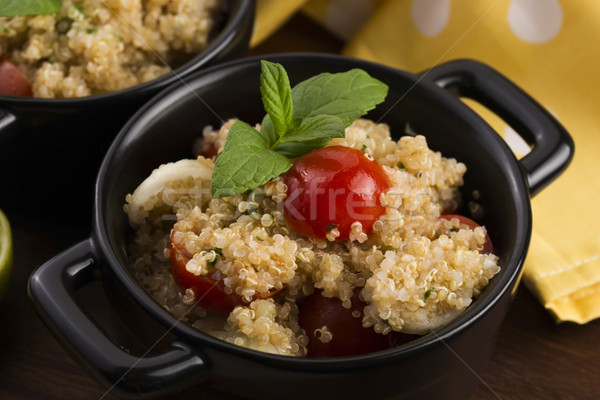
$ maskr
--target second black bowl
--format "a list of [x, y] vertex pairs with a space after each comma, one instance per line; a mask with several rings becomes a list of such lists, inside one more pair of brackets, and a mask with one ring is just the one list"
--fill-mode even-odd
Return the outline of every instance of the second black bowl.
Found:
[[56, 99], [25, 98], [0, 95], [0, 204], [0, 208], [10, 212], [20, 212], [40, 218], [56, 220], [63, 224], [89, 222], [93, 195], [93, 183], [103, 156], [117, 133], [136, 110], [154, 95], [169, 85], [182, 80], [192, 73], [215, 64], [242, 57], [246, 53], [254, 24], [255, 0], [227, 0], [224, 21], [207, 48], [203, 52], [177, 68], [171, 73], [146, 83], [112, 93], [80, 98]]

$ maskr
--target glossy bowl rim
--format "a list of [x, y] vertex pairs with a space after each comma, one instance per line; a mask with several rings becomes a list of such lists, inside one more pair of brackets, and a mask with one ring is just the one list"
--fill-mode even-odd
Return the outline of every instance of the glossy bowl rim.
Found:
[[[44, 98], [13, 96], [0, 94], [0, 101], [17, 105], [52, 108], [89, 107], [95, 106], [99, 102], [117, 101], [126, 98], [133, 98], [146, 95], [153, 92], [162, 90], [171, 85], [181, 82], [196, 69], [218, 57], [223, 48], [235, 41], [240, 34], [244, 32], [245, 20], [254, 14], [255, 0], [240, 0], [240, 7], [235, 14], [228, 14], [223, 27], [204, 50], [180, 66], [161, 76], [150, 81], [116, 91], [83, 97], [69, 98]], [[227, 12], [232, 5], [227, 2]]]
[[[128, 293], [147, 313], [189, 344], [200, 349], [205, 346], [256, 361], [294, 370], [345, 371], [379, 366], [397, 362], [438, 345], [442, 345], [463, 333], [480, 320], [506, 296], [513, 294], [522, 274], [523, 264], [529, 245], [532, 227], [532, 216], [527, 184], [520, 165], [507, 145], [493, 129], [474, 111], [451, 94], [422, 77], [377, 63], [344, 56], [321, 53], [282, 53], [245, 58], [225, 63], [196, 72], [186, 79], [186, 85], [171, 85], [155, 96], [132, 117], [118, 134], [106, 154], [99, 171], [96, 183], [93, 235], [98, 255], [103, 257]], [[347, 63], [351, 69], [356, 67], [408, 78], [439, 99], [452, 111], [459, 114], [478, 132], [491, 135], [497, 149], [505, 159], [504, 169], [509, 169], [515, 199], [520, 201], [514, 206], [520, 223], [516, 231], [516, 236], [511, 256], [503, 267], [507, 272], [498, 277], [500, 281], [482, 301], [472, 305], [465, 312], [443, 328], [395, 348], [356, 356], [328, 358], [291, 357], [266, 353], [245, 348], [220, 340], [178, 321], [172, 314], [158, 306], [120, 263], [112, 247], [104, 223], [106, 219], [103, 208], [103, 185], [111, 181], [108, 167], [114, 154], [132, 129], [137, 128], [137, 124], [155, 110], [186, 93], [193, 82], [211, 74], [248, 67], [266, 59], [277, 62], [291, 62], [300, 63], [308, 57], [315, 61]]]

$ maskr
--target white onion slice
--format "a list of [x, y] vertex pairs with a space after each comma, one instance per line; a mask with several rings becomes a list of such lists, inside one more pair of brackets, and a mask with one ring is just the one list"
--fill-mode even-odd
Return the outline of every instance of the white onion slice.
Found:
[[164, 164], [152, 172], [135, 190], [131, 196], [127, 196], [127, 200], [128, 204], [126, 209], [130, 222], [134, 224], [139, 224], [143, 222], [147, 213], [143, 212], [143, 207], [146, 202], [150, 200], [152, 196], [159, 194], [168, 184], [174, 181], [191, 178], [196, 179], [211, 180], [212, 176], [212, 161], [208, 160], [203, 157], [196, 159], [185, 159], [170, 163]]

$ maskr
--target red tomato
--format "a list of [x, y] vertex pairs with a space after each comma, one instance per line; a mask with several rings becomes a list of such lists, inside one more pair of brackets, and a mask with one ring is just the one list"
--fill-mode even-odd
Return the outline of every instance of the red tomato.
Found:
[[244, 304], [241, 297], [233, 293], [229, 294], [225, 293], [222, 280], [215, 280], [202, 276], [197, 276], [186, 270], [186, 264], [192, 257], [184, 250], [179, 249], [175, 243], [171, 242], [170, 251], [170, 262], [173, 275], [178, 285], [183, 289], [192, 289], [196, 296], [198, 304], [208, 310], [224, 314], [231, 312], [235, 306]]
[[283, 176], [283, 182], [288, 186], [288, 196], [284, 203], [285, 218], [296, 232], [310, 237], [325, 238], [330, 229], [337, 228], [341, 234], [335, 240], [346, 240], [349, 236], [351, 224], [356, 221], [361, 222], [364, 232], [369, 234], [375, 220], [386, 211], [379, 201], [379, 196], [390, 188], [390, 183], [384, 170], [371, 156], [359, 150], [343, 146], [328, 146], [313, 151], [299, 158]]
[[210, 159], [216, 157], [218, 154], [218, 150], [215, 142], [203, 142], [202, 144], [201, 153], [205, 158]]
[[[459, 220], [460, 225], [465, 225], [471, 229], [481, 226], [478, 223], [467, 217], [461, 215], [453, 214], [446, 214], [439, 217], [450, 221], [454, 218]], [[482, 253], [487, 254], [494, 254], [494, 250], [493, 245], [491, 239], [486, 232], [485, 240], [482, 251]]]
[[[299, 324], [306, 332], [309, 339], [307, 356], [316, 357], [348, 356], [362, 354], [387, 349], [393, 346], [409, 341], [413, 336], [395, 332], [385, 335], [376, 333], [372, 327], [366, 328], [362, 326], [363, 309], [366, 304], [359, 299], [357, 295], [353, 296], [350, 309], [343, 308], [341, 300], [337, 298], [325, 298], [319, 289], [309, 296], [301, 300], [299, 304]], [[323, 326], [332, 335], [331, 340], [325, 344], [321, 339], [323, 332]]]
[[33, 94], [31, 86], [27, 80], [16, 66], [9, 61], [4, 59], [0, 59], [0, 94], [7, 95], [27, 97], [32, 97]]
[[[186, 264], [193, 257], [188, 253], [179, 247], [171, 240], [169, 256], [173, 276], [177, 283], [183, 290], [190, 289], [194, 290], [198, 305], [208, 310], [223, 314], [227, 314], [233, 310], [236, 306], [246, 304], [240, 295], [233, 293], [226, 293], [223, 281], [220, 279], [215, 280], [205, 276], [198, 276], [186, 270]], [[256, 293], [252, 299], [264, 299], [272, 297], [279, 293], [282, 289], [273, 290], [268, 293]]]

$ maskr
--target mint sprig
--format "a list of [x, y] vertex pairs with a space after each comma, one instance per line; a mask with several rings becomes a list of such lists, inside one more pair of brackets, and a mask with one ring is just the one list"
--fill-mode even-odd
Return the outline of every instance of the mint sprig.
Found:
[[213, 173], [211, 191], [213, 199], [242, 193], [260, 186], [286, 172], [291, 166], [290, 158], [297, 158], [315, 149], [325, 146], [331, 139], [345, 136], [345, 128], [384, 100], [388, 91], [387, 85], [369, 76], [364, 70], [354, 69], [341, 73], [323, 73], [308, 79], [291, 88], [288, 76], [282, 65], [262, 60], [261, 65], [260, 90], [266, 114], [262, 121], [260, 133], [245, 122], [237, 121], [231, 127], [223, 150], [216, 158]]
[[292, 92], [287, 74], [281, 65], [263, 61], [261, 64], [262, 70], [260, 88], [264, 108], [268, 115], [272, 124], [272, 129], [265, 133], [269, 135], [265, 139], [274, 144], [277, 140], [285, 135], [292, 121]]
[[349, 126], [352, 122], [374, 108], [385, 99], [388, 89], [387, 85], [369, 76], [364, 70], [354, 69], [346, 72], [334, 74], [326, 73], [319, 74], [300, 83], [292, 90], [292, 97], [294, 108], [293, 112], [295, 120], [324, 114], [337, 116], [341, 119], [345, 127]]
[[277, 146], [276, 151], [285, 156], [291, 158], [298, 157], [311, 151], [311, 150], [325, 146], [331, 139], [345, 136], [345, 126], [340, 118], [336, 116], [324, 114], [311, 117], [305, 118], [300, 126], [281, 138]]
[[0, 17], [26, 16], [27, 15], [54, 14], [58, 12], [61, 7], [61, 0], [4, 0], [0, 2]]
[[290, 169], [290, 162], [286, 157], [268, 148], [268, 144], [256, 130], [246, 123], [241, 121], [236, 121], [230, 128], [223, 150], [216, 159], [212, 178], [211, 193], [213, 198], [224, 197], [241, 193], [260, 186]]

